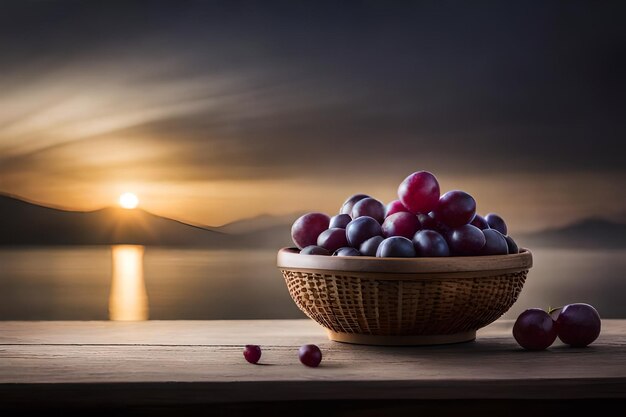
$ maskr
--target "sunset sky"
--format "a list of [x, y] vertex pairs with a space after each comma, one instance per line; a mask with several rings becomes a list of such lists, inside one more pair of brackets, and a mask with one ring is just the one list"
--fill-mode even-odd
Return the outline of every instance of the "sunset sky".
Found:
[[362, 191], [386, 202], [394, 198], [399, 183], [413, 171], [428, 169], [439, 177], [443, 189], [464, 189], [475, 196], [480, 212], [496, 211], [508, 219], [512, 230], [534, 230], [564, 224], [590, 215], [626, 219], [626, 168], [623, 143], [626, 138], [626, 9], [623, 2], [521, 2], [517, 4], [375, 1], [292, 4], [288, 2], [108, 2], [51, 1], [3, 1], [0, 16], [0, 191], [51, 205], [84, 210], [114, 205], [122, 192], [136, 192], [143, 208], [155, 213], [211, 226], [264, 213], [279, 214], [316, 210], [335, 212], [348, 195]]

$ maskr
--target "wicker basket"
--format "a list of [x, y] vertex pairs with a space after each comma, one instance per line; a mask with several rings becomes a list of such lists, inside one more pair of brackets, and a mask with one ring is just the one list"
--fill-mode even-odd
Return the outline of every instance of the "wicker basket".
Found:
[[380, 345], [416, 345], [464, 342], [475, 339], [476, 330], [490, 324], [506, 312], [515, 302], [523, 286], [529, 269], [532, 265], [532, 254], [525, 248], [518, 254], [493, 256], [429, 258], [334, 257], [309, 255], [300, 255], [296, 249], [285, 248], [278, 252], [277, 265], [284, 277], [291, 296], [300, 309], [309, 317], [327, 329], [330, 340], [352, 343]]

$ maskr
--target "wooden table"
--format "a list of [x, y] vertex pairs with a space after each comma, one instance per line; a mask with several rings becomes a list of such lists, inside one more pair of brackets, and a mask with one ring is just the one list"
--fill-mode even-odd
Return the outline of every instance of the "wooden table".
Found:
[[[538, 415], [579, 409], [582, 405], [619, 402], [622, 407], [626, 401], [626, 320], [604, 320], [601, 337], [589, 348], [570, 348], [558, 343], [547, 351], [529, 352], [521, 350], [511, 336], [512, 321], [499, 321], [480, 331], [475, 342], [453, 345], [425, 347], [380, 347], [351, 345], [328, 341], [324, 330], [310, 320], [260, 320], [252, 321], [52, 322], [0, 322], [0, 410], [60, 410], [85, 415], [160, 414], [195, 415], [208, 409], [215, 415], [291, 413], [295, 415], [347, 415], [362, 416], [383, 414], [408, 415], [420, 411], [445, 411], [484, 416], [486, 412], [506, 412], [510, 415], [532, 414]], [[323, 350], [323, 362], [319, 368], [306, 368], [297, 359], [298, 346], [306, 343], [315, 343]], [[249, 365], [242, 357], [242, 346], [251, 342], [263, 347], [262, 365]]]

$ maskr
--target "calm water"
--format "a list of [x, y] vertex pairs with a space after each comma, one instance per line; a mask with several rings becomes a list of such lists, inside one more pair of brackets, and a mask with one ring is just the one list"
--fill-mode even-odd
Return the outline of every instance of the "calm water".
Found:
[[[112, 247], [93, 247], [0, 249], [0, 320], [94, 320], [195, 319], [304, 318], [293, 304], [275, 264], [275, 251], [256, 250], [226, 251], [155, 248], [138, 246], [116, 246]], [[626, 250], [603, 251], [545, 250], [534, 250], [535, 263], [519, 300], [505, 317], [514, 317], [525, 308], [556, 306], [571, 302], [588, 302], [596, 306], [603, 317], [626, 317]]]

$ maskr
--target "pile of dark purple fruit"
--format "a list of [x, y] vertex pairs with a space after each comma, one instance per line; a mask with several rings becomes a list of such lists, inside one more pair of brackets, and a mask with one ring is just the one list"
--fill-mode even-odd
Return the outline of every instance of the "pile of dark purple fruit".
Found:
[[398, 187], [398, 199], [386, 205], [375, 199], [363, 194], [353, 195], [345, 201], [338, 214], [331, 218], [324, 213], [308, 213], [297, 219], [292, 226], [291, 233], [293, 241], [304, 255], [400, 257], [424, 257], [502, 255], [518, 253], [518, 247], [512, 238], [507, 235], [507, 225], [501, 217], [492, 213], [482, 217], [476, 213], [476, 202], [472, 196], [462, 191], [454, 190], [440, 196], [440, 186], [434, 175], [424, 170], [410, 175]]

